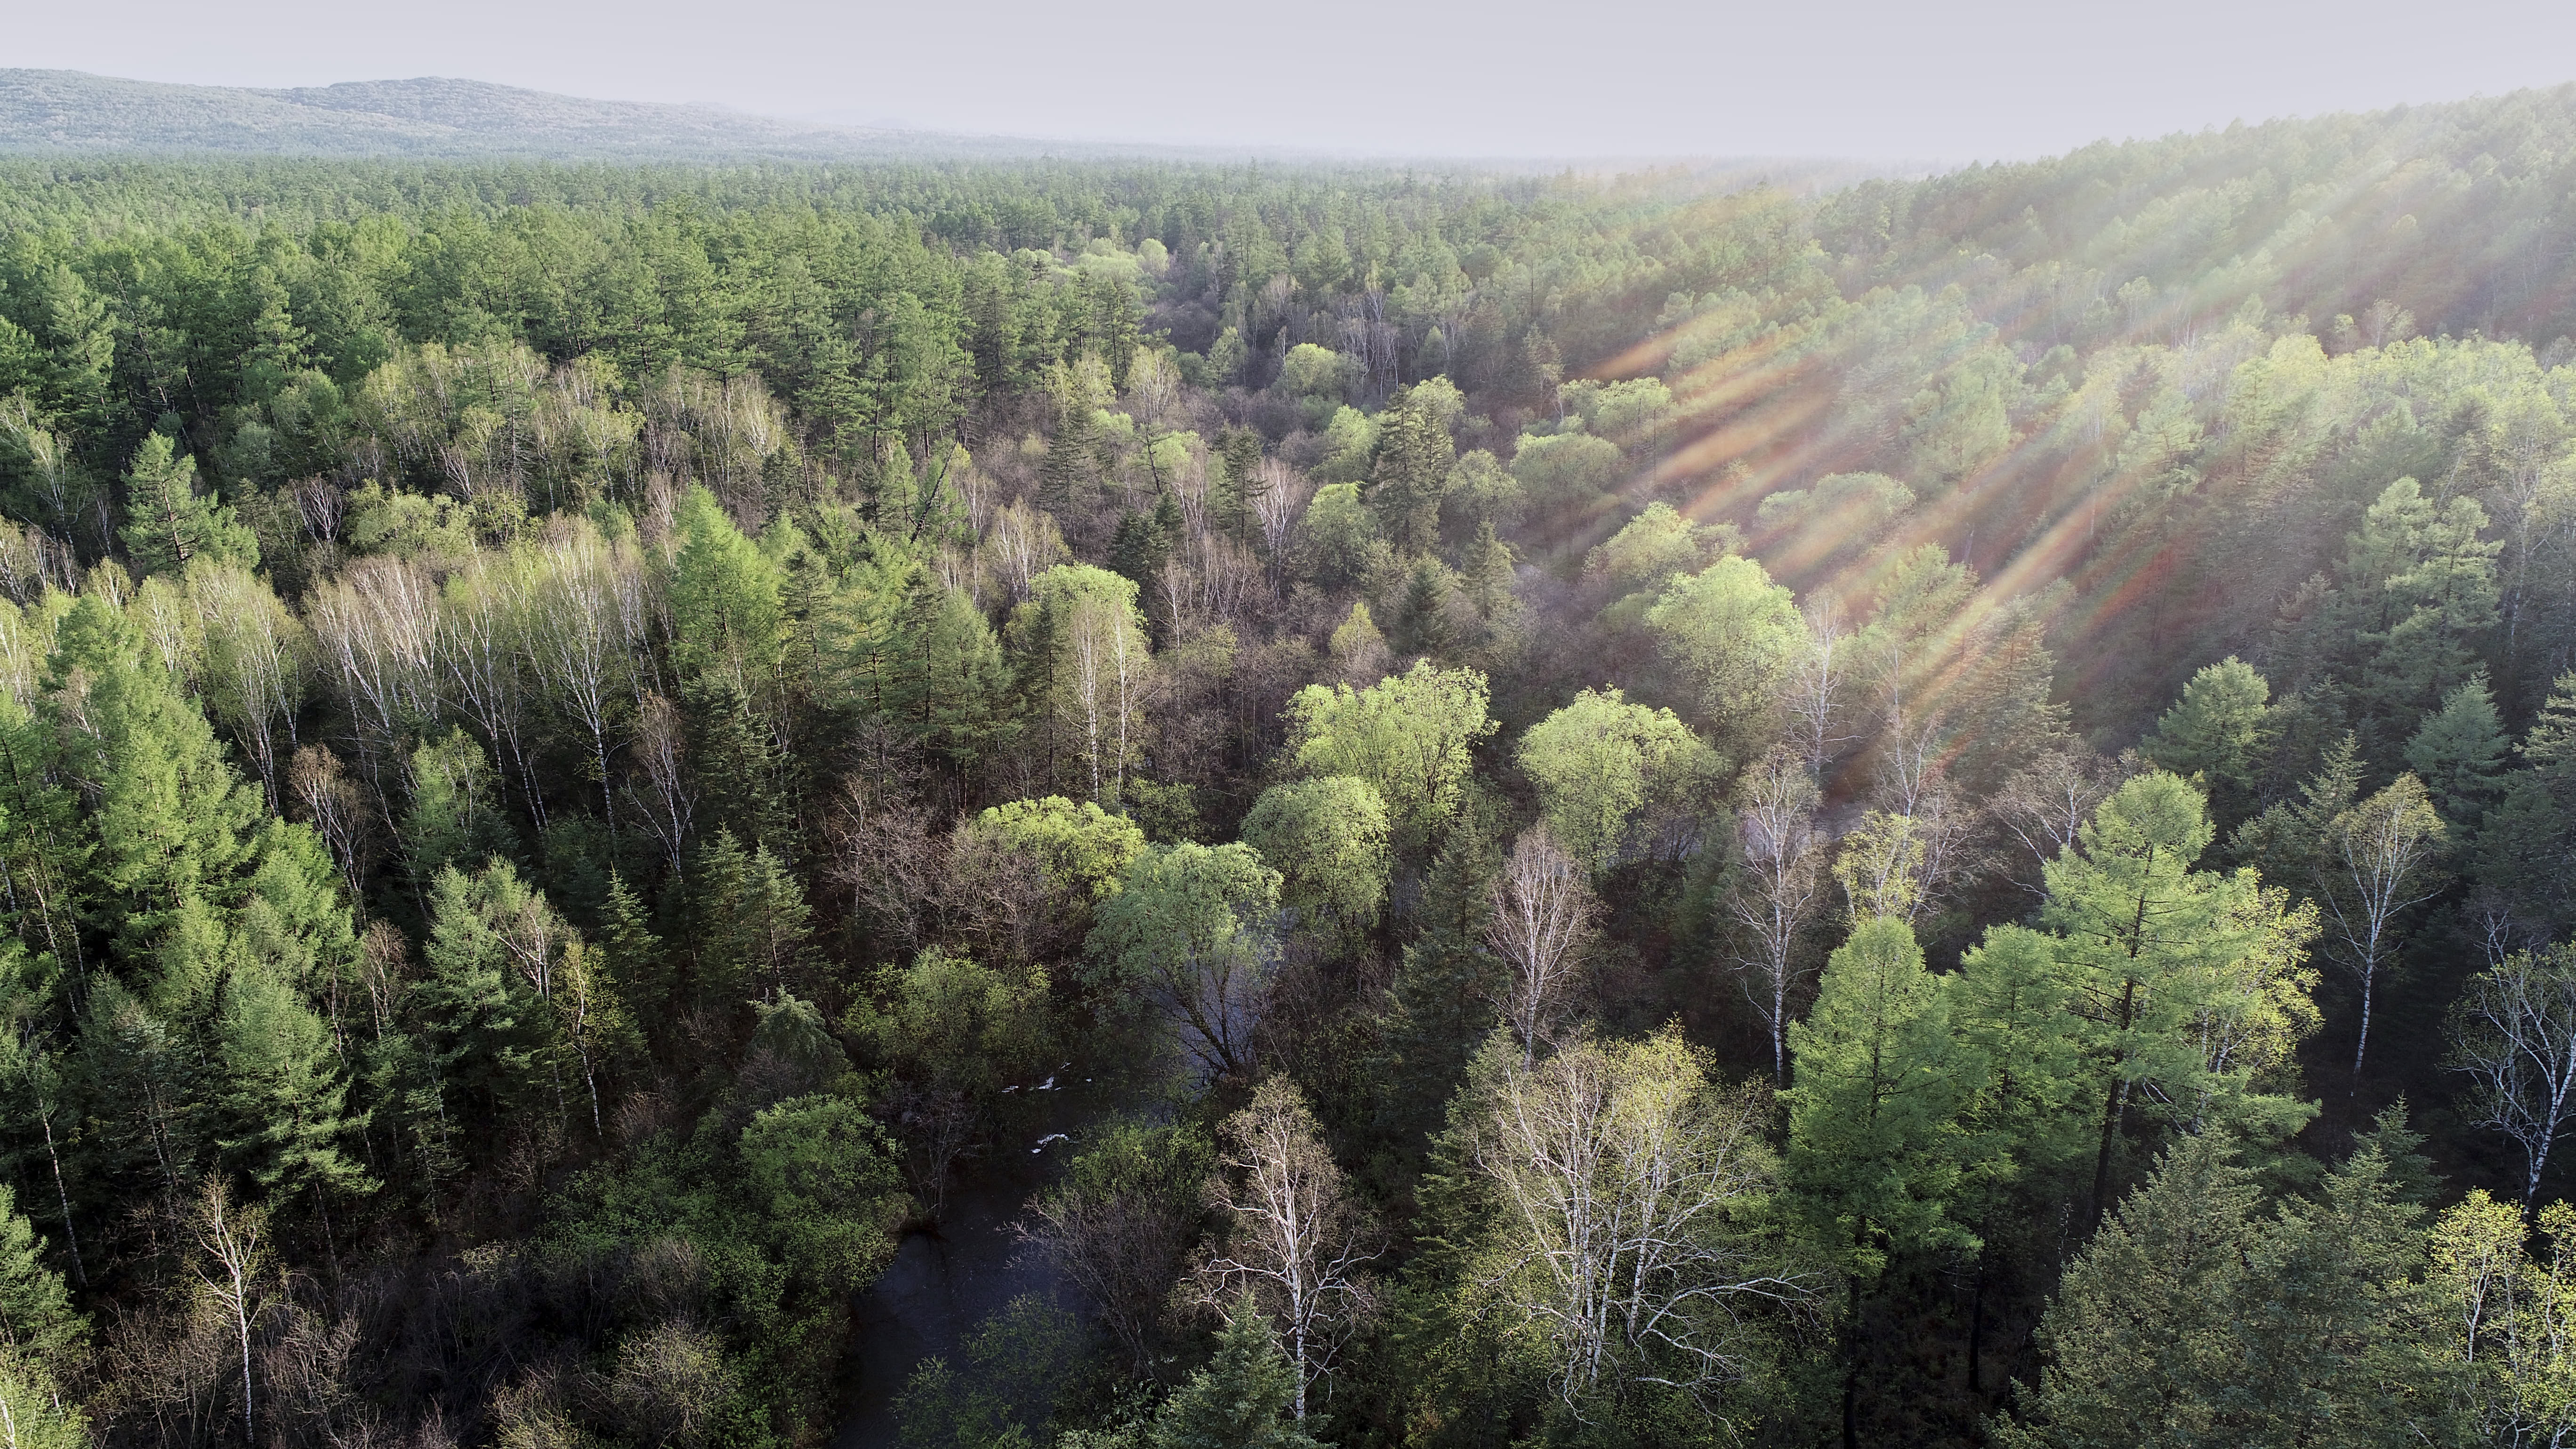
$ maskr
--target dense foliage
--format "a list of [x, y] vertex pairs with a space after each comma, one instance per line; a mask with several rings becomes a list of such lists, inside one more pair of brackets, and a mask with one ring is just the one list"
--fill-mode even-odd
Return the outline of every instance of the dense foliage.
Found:
[[2563, 1159], [2576, 1028], [2576, 372], [2565, 365], [2576, 108], [2561, 94], [2174, 139], [1817, 198], [1640, 178], [1105, 166], [663, 169], [14, 162], [0, 176], [0, 1158], [0, 1402], [20, 1443], [807, 1444], [832, 1432], [860, 1289], [1039, 1139], [1024, 1260], [1062, 1292], [1015, 1301], [901, 1386], [900, 1432], [918, 1445], [2553, 1442], [2576, 1429]]

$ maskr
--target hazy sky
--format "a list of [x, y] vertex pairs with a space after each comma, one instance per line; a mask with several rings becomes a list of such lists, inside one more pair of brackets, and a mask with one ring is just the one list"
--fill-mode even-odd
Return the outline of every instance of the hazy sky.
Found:
[[68, 68], [155, 80], [270, 87], [443, 74], [606, 98], [714, 102], [766, 113], [896, 120], [921, 128], [1068, 138], [1480, 155], [1771, 154], [1962, 160], [2044, 154], [2087, 142], [2289, 115], [2447, 99], [2576, 80], [2576, 4], [2568, 0], [2170, 0], [2166, 3], [2006, 0], [1568, 4], [1299, 0], [1263, 5], [926, 0], [903, 4], [806, 0], [123, 0], [90, 5], [11, 0], [0, 65]]

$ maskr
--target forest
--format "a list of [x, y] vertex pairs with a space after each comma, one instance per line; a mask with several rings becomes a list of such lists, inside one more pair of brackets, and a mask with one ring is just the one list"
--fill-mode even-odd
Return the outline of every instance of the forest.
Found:
[[[2202, 133], [1914, 179], [1748, 187], [1735, 175], [1085, 161], [712, 165], [0, 158], [0, 1430], [10, 1445], [1035, 1449], [1748, 1445], [2558, 1445], [2575, 1436], [2576, 1021], [2576, 89]], [[1028, 1285], [914, 1356], [870, 1293], [902, 1258], [983, 1250]]]

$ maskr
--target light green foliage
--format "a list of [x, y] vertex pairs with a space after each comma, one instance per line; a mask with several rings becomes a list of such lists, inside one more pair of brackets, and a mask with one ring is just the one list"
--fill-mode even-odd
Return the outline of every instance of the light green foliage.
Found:
[[1561, 526], [1582, 520], [1621, 483], [1626, 464], [1616, 443], [1577, 430], [1554, 434], [1524, 434], [1519, 440], [1509, 469], [1534, 514]]
[[1290, 395], [1301, 398], [1331, 398], [1337, 402], [1346, 385], [1343, 357], [1330, 349], [1310, 343], [1301, 343], [1290, 348], [1282, 362], [1280, 385]]
[[905, 966], [888, 968], [877, 977], [875, 998], [852, 1007], [843, 1028], [874, 1059], [905, 1075], [980, 1098], [989, 1097], [1036, 1068], [1051, 1044], [1046, 975], [1042, 970], [1016, 977], [933, 947]]
[[1323, 935], [1354, 934], [1375, 927], [1387, 888], [1389, 820], [1385, 802], [1370, 783], [1345, 776], [1327, 776], [1275, 785], [1263, 793], [1243, 821], [1242, 839], [1282, 876], [1281, 900]]
[[1521, 1049], [1499, 1032], [1479, 1055], [1436, 1154], [1458, 1175], [1438, 1183], [1460, 1221], [1443, 1231], [1445, 1251], [1463, 1251], [1460, 1317], [1490, 1326], [1507, 1355], [1544, 1379], [1559, 1405], [1587, 1417], [1633, 1402], [1640, 1383], [1658, 1383], [1704, 1414], [1723, 1415], [1728, 1399], [1778, 1351], [1776, 1311], [1805, 1303], [1814, 1282], [1755, 1226], [1769, 1210], [1778, 1164], [1761, 1139], [1770, 1104], [1761, 1092], [1712, 1087], [1705, 1058], [1671, 1031], [1619, 1044], [1584, 1037], [1525, 1067]]
[[1605, 577], [1615, 595], [1644, 590], [1660, 593], [1675, 576], [1696, 573], [1708, 563], [1712, 551], [1723, 551], [1724, 530], [1694, 524], [1662, 501], [1650, 504], [1607, 541], [1593, 549], [1586, 559], [1586, 571]]
[[1488, 524], [1505, 529], [1517, 523], [1523, 508], [1524, 494], [1521, 482], [1486, 449], [1474, 449], [1461, 456], [1452, 469], [1443, 490], [1449, 511], [1462, 515], [1467, 525]]
[[2251, 803], [2254, 773], [2270, 743], [2269, 686], [2260, 673], [2232, 655], [2223, 662], [2201, 668], [2141, 746], [2141, 752], [2160, 768], [2187, 777], [2198, 775], [2209, 793], [2212, 812], [2223, 830], [2244, 817]]
[[742, 1132], [740, 1144], [747, 1195], [765, 1210], [766, 1224], [804, 1292], [822, 1300], [856, 1290], [872, 1279], [892, 1257], [895, 1233], [907, 1206], [881, 1133], [860, 1102], [838, 1095], [793, 1098], [762, 1110]]
[[1696, 575], [1674, 578], [1645, 617], [1665, 657], [1694, 691], [1701, 720], [1724, 741], [1753, 745], [1768, 734], [1768, 722], [1778, 713], [1780, 686], [1806, 635], [1790, 591], [1773, 583], [1758, 561], [1732, 556], [1720, 559]]
[[1380, 435], [1380, 418], [1343, 405], [1334, 411], [1323, 431], [1323, 457], [1312, 471], [1318, 481], [1328, 483], [1362, 483], [1369, 478]]
[[2431, 1230], [2429, 1282], [2450, 1341], [2444, 1346], [2467, 1367], [2469, 1415], [2486, 1443], [2544, 1442], [2576, 1426], [2576, 1264], [2569, 1256], [2576, 1243], [2576, 1207], [2562, 1201], [2546, 1204], [2531, 1218], [2517, 1205], [2474, 1188], [2461, 1203], [2442, 1214]]
[[1144, 832], [1130, 820], [1107, 812], [1092, 802], [1074, 802], [1057, 795], [1039, 799], [1014, 801], [985, 809], [965, 828], [975, 839], [1029, 856], [1039, 867], [1059, 908], [1084, 908], [1091, 901], [1115, 892], [1124, 870], [1145, 848]]
[[1082, 777], [1094, 802], [1116, 807], [1129, 769], [1141, 745], [1141, 703], [1153, 663], [1133, 580], [1091, 565], [1069, 564], [1051, 568], [1031, 585], [1044, 631], [1047, 709], [1070, 757], [1084, 763]]
[[1969, 1059], [1953, 1043], [1942, 984], [1927, 972], [1912, 932], [1901, 920], [1880, 916], [1862, 920], [1826, 964], [1809, 1018], [1787, 1028], [1794, 1061], [1793, 1086], [1783, 1094], [1789, 1117], [1788, 1181], [1803, 1203], [1821, 1219], [1846, 1273], [1872, 1281], [1884, 1270], [1891, 1248], [1934, 1252], [1973, 1244], [1969, 1231], [1952, 1221], [1950, 1200], [1958, 1188], [1957, 1121], [1973, 1085]]
[[1299, 531], [1300, 545], [1316, 578], [1327, 584], [1345, 583], [1361, 576], [1369, 567], [1374, 549], [1385, 547], [1377, 535], [1375, 516], [1363, 505], [1358, 483], [1340, 482], [1322, 486], [1308, 504]]
[[1169, 846], [1147, 846], [1122, 874], [1119, 891], [1098, 903], [1087, 947], [1086, 978], [1098, 989], [1122, 994], [1163, 1014], [1176, 1029], [1186, 1052], [1209, 1071], [1231, 1073], [1244, 1069], [1276, 951], [1272, 934], [1282, 878], [1252, 848], [1239, 842], [1215, 847], [1184, 842]]
[[1716, 789], [1717, 761], [1705, 745], [1672, 712], [1629, 703], [1617, 688], [1586, 691], [1524, 733], [1514, 758], [1538, 789], [1541, 813], [1558, 842], [1598, 874], [1636, 853], [1638, 830], [1656, 817], [1676, 817], [1706, 803]]
[[1587, 431], [1635, 451], [1653, 446], [1670, 417], [1673, 401], [1669, 388], [1658, 378], [1645, 377], [1605, 383], [1582, 379], [1564, 384], [1559, 391], [1560, 404], [1573, 416], [1581, 419]]
[[2013, 1449], [2244, 1444], [2466, 1445], [2475, 1441], [2452, 1407], [2458, 1368], [2446, 1355], [2435, 1296], [2422, 1282], [2423, 1240], [2413, 1226], [2422, 1209], [2397, 1199], [2385, 1159], [2367, 1146], [2328, 1174], [2316, 1201], [2283, 1201], [2267, 1214], [2254, 1178], [2220, 1136], [2184, 1138], [2069, 1270], [2039, 1332], [2049, 1362], [1998, 1437]]
[[175, 455], [171, 437], [155, 430], [139, 446], [126, 477], [127, 521], [120, 537], [145, 573], [182, 572], [196, 559], [255, 565], [260, 557], [254, 532], [236, 519], [232, 507], [219, 505], [197, 492], [197, 460], [191, 455]]
[[1406, 673], [1356, 691], [1348, 685], [1306, 687], [1290, 700], [1287, 757], [1310, 776], [1349, 776], [1369, 783], [1386, 803], [1397, 839], [1413, 848], [1427, 841], [1451, 816], [1471, 769], [1473, 747], [1498, 727], [1487, 715], [1488, 685], [1478, 671], [1442, 669], [1425, 660]]

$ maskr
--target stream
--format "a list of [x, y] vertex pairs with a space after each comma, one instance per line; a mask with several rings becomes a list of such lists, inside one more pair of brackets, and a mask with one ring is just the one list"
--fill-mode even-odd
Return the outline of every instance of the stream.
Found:
[[1013, 1229], [1030, 1197], [1060, 1170], [1076, 1144], [1069, 1139], [1037, 1144], [1050, 1134], [1075, 1133], [1107, 1106], [1108, 1086], [1094, 1087], [1068, 1070], [1055, 1077], [1059, 1088], [1034, 1099], [1044, 1106], [1023, 1113], [981, 1156], [965, 1160], [954, 1170], [939, 1223], [907, 1233], [885, 1273], [856, 1297], [852, 1343], [844, 1363], [842, 1422], [833, 1442], [837, 1449], [875, 1449], [895, 1443], [894, 1401], [921, 1360], [940, 1355], [957, 1365], [962, 1342], [986, 1319], [1023, 1293], [1059, 1297], [1060, 1276], [1025, 1246]]

